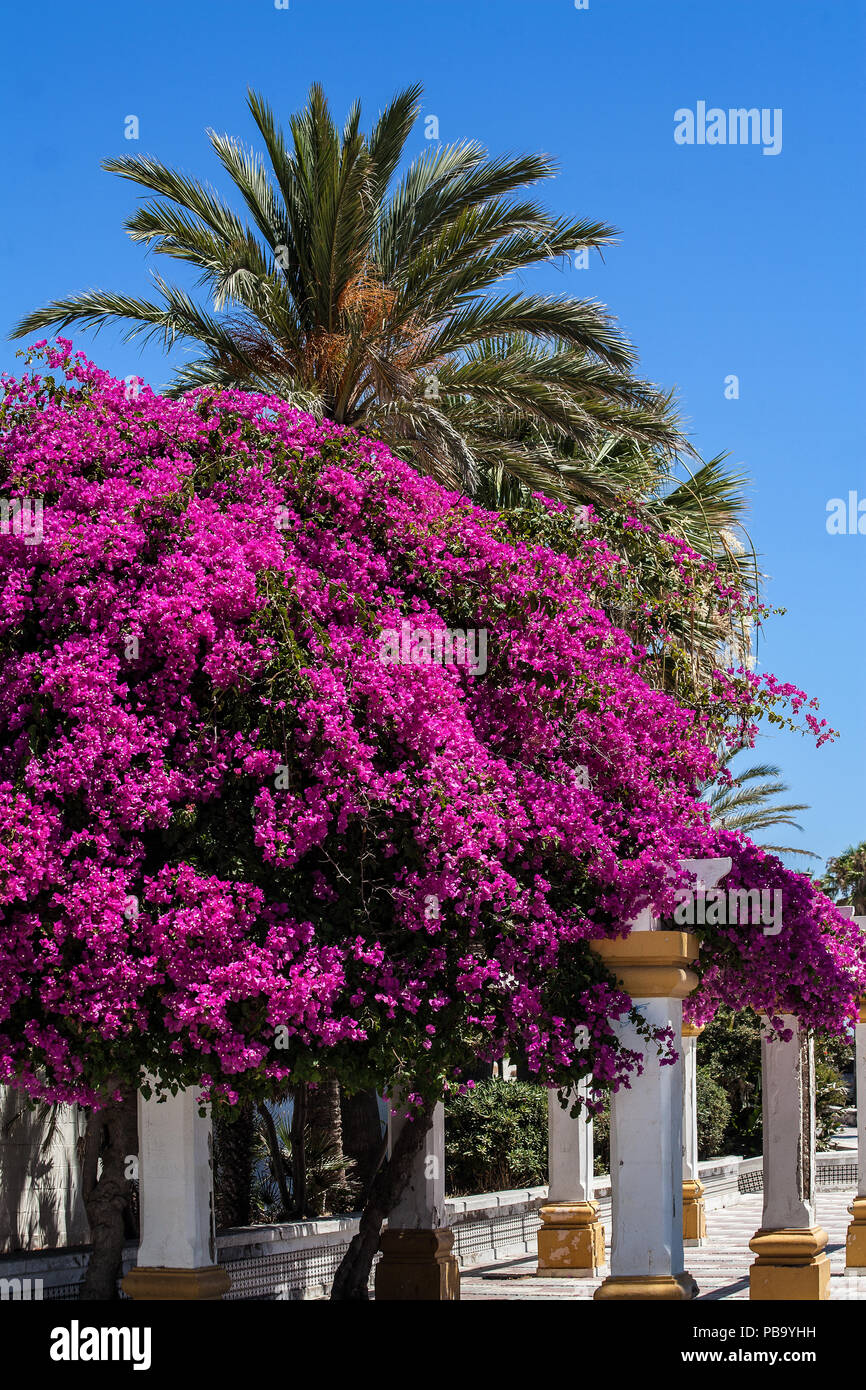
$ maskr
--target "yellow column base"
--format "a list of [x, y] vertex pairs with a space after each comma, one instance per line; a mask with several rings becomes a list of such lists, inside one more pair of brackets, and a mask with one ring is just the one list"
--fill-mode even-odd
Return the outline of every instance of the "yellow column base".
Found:
[[799, 1229], [759, 1230], [750, 1242], [750, 1247], [758, 1257], [750, 1268], [750, 1299], [754, 1301], [824, 1301], [829, 1299], [830, 1279], [830, 1258], [822, 1252], [829, 1236], [821, 1227]]
[[619, 1276], [606, 1278], [594, 1294], [594, 1299], [601, 1301], [631, 1301], [638, 1300], [661, 1301], [688, 1301], [696, 1296], [697, 1287], [691, 1275], [684, 1273], [676, 1276]]
[[386, 1229], [379, 1238], [382, 1257], [375, 1269], [375, 1300], [456, 1301], [460, 1299], [460, 1278], [458, 1264], [452, 1253], [454, 1235], [449, 1228], [433, 1229]]
[[221, 1266], [207, 1266], [193, 1269], [162, 1267], [135, 1267], [122, 1279], [122, 1288], [129, 1298], [138, 1301], [213, 1301], [221, 1299], [230, 1288], [231, 1282], [227, 1270]]
[[849, 1211], [853, 1218], [847, 1230], [846, 1249], [846, 1269], [866, 1269], [866, 1196], [858, 1196], [853, 1201]]
[[704, 1185], [697, 1179], [683, 1180], [683, 1239], [691, 1244], [704, 1243], [707, 1234], [706, 1215], [703, 1194], [705, 1190]]
[[597, 1276], [605, 1262], [604, 1228], [597, 1218], [598, 1204], [592, 1200], [578, 1203], [552, 1203], [541, 1208], [539, 1214], [543, 1224], [538, 1233], [538, 1261], [537, 1274], [542, 1277], [563, 1277], [576, 1278]]

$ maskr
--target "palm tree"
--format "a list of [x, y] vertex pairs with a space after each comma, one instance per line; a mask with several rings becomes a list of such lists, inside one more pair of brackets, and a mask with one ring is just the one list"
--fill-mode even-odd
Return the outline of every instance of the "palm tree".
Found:
[[347, 1160], [338, 1139], [334, 1139], [325, 1128], [315, 1129], [308, 1125], [302, 1127], [305, 1173], [305, 1191], [303, 1195], [296, 1193], [294, 1181], [294, 1162], [300, 1135], [284, 1104], [273, 1108], [261, 1101], [258, 1105], [253, 1143], [250, 1155], [254, 1170], [251, 1192], [251, 1202], [259, 1219], [267, 1222], [314, 1218], [324, 1213], [352, 1209], [358, 1194], [353, 1162]]
[[819, 884], [829, 896], [843, 904], [852, 905], [856, 916], [866, 916], [866, 840], [855, 846], [849, 846], [841, 855], [830, 858], [827, 863], [825, 875]]
[[[702, 798], [710, 808], [711, 820], [714, 826], [744, 833], [753, 838], [755, 833], [778, 826], [784, 826], [802, 830], [802, 826], [794, 819], [794, 813], [810, 809], [806, 803], [783, 803], [773, 799], [790, 791], [782, 780], [780, 767], [769, 764], [755, 764], [735, 773], [731, 771], [730, 764], [744, 745], [733, 748], [720, 766], [732, 775], [733, 781], [727, 784], [715, 782], [706, 788]], [[801, 848], [762, 842], [760, 847], [775, 853], [815, 859], [818, 855]]]
[[[193, 343], [201, 354], [176, 371], [170, 394], [201, 386], [238, 387], [272, 393], [322, 416], [379, 436], [418, 467], [450, 486], [472, 490], [494, 462], [510, 476], [573, 497], [577, 487], [548, 444], [591, 455], [609, 434], [671, 450], [681, 438], [666, 397], [631, 374], [635, 354], [603, 307], [590, 300], [506, 291], [501, 282], [541, 263], [612, 243], [616, 231], [603, 223], [554, 217], [524, 191], [554, 173], [553, 161], [541, 154], [492, 157], [473, 140], [429, 149], [397, 176], [422, 95], [417, 84], [398, 94], [366, 135], [357, 101], [338, 132], [321, 87], [313, 85], [306, 107], [291, 118], [289, 141], [262, 97], [250, 91], [247, 101], [270, 161], [233, 139], [208, 131], [212, 146], [244, 207], [241, 216], [211, 188], [144, 155], [107, 159], [102, 166], [153, 193], [125, 224], [132, 239], [197, 268], [206, 304], [154, 273], [156, 300], [145, 300], [96, 289], [53, 302], [20, 320], [12, 336], [78, 323], [96, 329], [113, 320], [130, 322], [124, 337]], [[515, 419], [542, 432], [543, 440], [516, 437]]]

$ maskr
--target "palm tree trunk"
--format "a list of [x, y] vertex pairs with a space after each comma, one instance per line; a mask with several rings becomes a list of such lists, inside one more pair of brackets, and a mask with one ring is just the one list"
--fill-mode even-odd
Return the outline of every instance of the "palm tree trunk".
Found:
[[293, 1215], [298, 1219], [306, 1219], [310, 1214], [307, 1203], [306, 1158], [305, 1135], [307, 1116], [307, 1097], [308, 1089], [306, 1083], [300, 1083], [293, 1089], [293, 1102], [291, 1126], [291, 1142]]
[[382, 1124], [376, 1090], [368, 1089], [349, 1095], [341, 1090], [341, 1110], [343, 1149], [346, 1156], [355, 1162], [354, 1175], [361, 1184], [362, 1192], [367, 1193], [381, 1161], [382, 1155]]
[[258, 1110], [262, 1120], [273, 1174], [278, 1188], [282, 1205], [282, 1220], [290, 1219], [292, 1212], [292, 1204], [289, 1193], [282, 1153], [272, 1114], [265, 1102], [259, 1102]]
[[[125, 1229], [125, 1213], [130, 1197], [128, 1158], [137, 1153], [137, 1096], [134, 1092], [117, 1103], [113, 1102], [101, 1110], [91, 1112], [86, 1130], [83, 1181], [83, 1198], [89, 1224], [92, 1249], [80, 1296], [81, 1300], [114, 1300], [117, 1296], [117, 1280], [121, 1272]], [[102, 1160], [101, 1174], [97, 1177], [100, 1156]]]
[[[317, 1150], [325, 1146], [336, 1157], [342, 1158], [343, 1152], [342, 1125], [339, 1084], [335, 1075], [328, 1073], [320, 1083], [307, 1086], [307, 1124], [310, 1134], [311, 1147]], [[335, 1171], [331, 1186], [339, 1192], [345, 1185], [345, 1170]]]
[[249, 1225], [251, 1221], [251, 1196], [255, 1126], [255, 1107], [251, 1100], [241, 1104], [231, 1116], [216, 1114], [214, 1121], [215, 1190], [214, 1195], [216, 1225], [218, 1229]]

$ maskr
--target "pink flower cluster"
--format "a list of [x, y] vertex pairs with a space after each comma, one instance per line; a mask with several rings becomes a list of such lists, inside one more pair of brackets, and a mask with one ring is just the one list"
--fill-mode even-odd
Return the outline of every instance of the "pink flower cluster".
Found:
[[[588, 534], [566, 553], [513, 537], [505, 520], [424, 479], [380, 444], [256, 394], [196, 392], [175, 403], [143, 390], [136, 398], [60, 340], [58, 350], [38, 345], [55, 375], [5, 378], [0, 453], [3, 494], [44, 500], [42, 544], [0, 535], [0, 1076], [42, 1096], [86, 1102], [147, 1070], [233, 1097], [330, 1064], [359, 1077], [455, 1078], [469, 1058], [523, 1049], [539, 1078], [555, 1085], [590, 1069], [599, 1089], [620, 1084], [637, 1062], [618, 1045], [614, 1023], [630, 1006], [585, 945], [590, 937], [620, 932], [645, 906], [670, 910], [673, 867], [682, 856], [731, 855], [731, 881], [785, 888], [786, 929], [773, 939], [739, 927], [703, 931], [701, 1012], [728, 1003], [799, 1012], [807, 1024], [841, 1030], [866, 982], [860, 938], [810, 885], [740, 837], [713, 833], [695, 793], [715, 766], [710, 744], [725, 710], [690, 711], [650, 686], [642, 671], [645, 656], [599, 607], [622, 582], [622, 561]], [[475, 679], [457, 664], [382, 662], [379, 635], [407, 620], [415, 628], [486, 629], [488, 671]]]

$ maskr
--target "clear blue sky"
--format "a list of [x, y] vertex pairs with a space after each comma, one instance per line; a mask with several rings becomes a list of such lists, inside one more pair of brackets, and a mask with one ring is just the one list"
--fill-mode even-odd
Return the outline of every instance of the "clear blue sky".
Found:
[[[818, 696], [841, 741], [820, 750], [791, 733], [762, 741], [762, 755], [781, 764], [797, 800], [810, 801], [802, 843], [825, 856], [865, 837], [863, 618], [866, 536], [828, 536], [825, 503], [852, 490], [866, 499], [864, 460], [864, 36], [866, 7], [858, 0], [595, 0], [583, 11], [566, 0], [297, 0], [281, 11], [269, 0], [155, 0], [136, 5], [93, 0], [83, 7], [45, 0], [37, 7], [16, 6], [4, 16], [5, 71], [0, 98], [8, 198], [0, 241], [4, 269], [0, 329], [46, 300], [93, 286], [146, 294], [149, 262], [120, 230], [136, 199], [135, 187], [100, 171], [101, 157], [138, 151], [224, 184], [203, 132], [209, 126], [252, 139], [244, 91], [258, 87], [285, 118], [302, 103], [312, 80], [321, 81], [339, 117], [357, 95], [372, 118], [395, 90], [419, 79], [425, 84], [425, 113], [438, 115], [441, 141], [477, 137], [493, 151], [542, 149], [556, 156], [562, 172], [545, 194], [557, 211], [604, 220], [622, 229], [621, 243], [585, 270], [543, 270], [546, 286], [599, 298], [611, 307], [640, 350], [643, 374], [678, 393], [696, 444], [706, 455], [727, 450], [753, 477], [751, 529], [770, 576], [769, 599], [788, 608], [761, 649], [760, 664]], [[783, 109], [782, 153], [768, 157], [759, 146], [676, 145], [674, 111], [706, 106]], [[120, 377], [136, 372], [156, 387], [170, 375], [159, 349], [124, 345], [116, 329], [77, 335], [75, 343]], [[16, 370], [15, 344], [1, 343], [0, 368]], [[139, 116], [140, 140], [124, 140], [126, 116]], [[739, 400], [725, 400], [725, 377], [739, 376]], [[412, 149], [425, 146], [420, 123]]]

